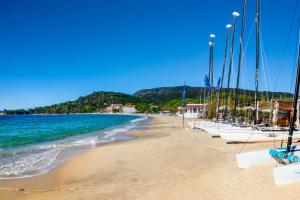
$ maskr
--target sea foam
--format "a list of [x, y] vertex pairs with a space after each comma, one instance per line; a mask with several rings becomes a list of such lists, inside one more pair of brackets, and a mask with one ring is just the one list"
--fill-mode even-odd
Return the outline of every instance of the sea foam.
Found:
[[91, 148], [95, 147], [99, 144], [107, 143], [113, 141], [124, 140], [125, 135], [123, 134], [135, 128], [136, 128], [138, 123], [147, 119], [147, 117], [137, 118], [139, 119], [131, 120], [128, 124], [104, 130], [98, 132], [94, 132], [89, 134], [79, 135], [55, 141], [36, 144], [29, 145], [22, 147], [14, 148], [7, 150], [0, 150], [0, 179], [6, 179], [21, 178], [33, 176], [48, 172], [50, 170], [62, 161], [59, 160], [60, 155], [67, 150], [77, 149], [84, 148]]

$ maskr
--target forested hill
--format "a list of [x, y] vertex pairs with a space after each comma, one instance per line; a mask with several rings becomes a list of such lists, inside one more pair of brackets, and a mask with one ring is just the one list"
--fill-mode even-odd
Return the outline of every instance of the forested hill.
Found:
[[[95, 92], [87, 96], [81, 97], [76, 100], [53, 105], [24, 110], [25, 109], [13, 110], [4, 110], [5, 113], [10, 114], [39, 114], [48, 113], [52, 114], [71, 113], [82, 113], [105, 112], [105, 108], [111, 104], [133, 104], [137, 105], [138, 110], [142, 112], [148, 111], [152, 113], [151, 105], [156, 105], [158, 109], [166, 109], [176, 111], [179, 104], [180, 104], [183, 88], [183, 86], [178, 86], [176, 87], [163, 87], [150, 89], [146, 89], [140, 90], [136, 92], [132, 95], [123, 93], [115, 92]], [[186, 86], [186, 98], [191, 102], [199, 102], [199, 98], [203, 97], [206, 90], [202, 87], [194, 87]], [[293, 96], [289, 93], [275, 92], [277, 93], [268, 92], [269, 98], [281, 99], [289, 99]], [[251, 102], [254, 95], [254, 91], [246, 90], [246, 91], [240, 89], [240, 93], [244, 94], [249, 97], [250, 97]], [[260, 92], [258, 96], [261, 98], [266, 99], [266, 92]], [[231, 99], [233, 93], [233, 89], [231, 89]], [[225, 90], [221, 91], [224, 92]]]
[[114, 103], [123, 104], [129, 103], [132, 104], [136, 104], [140, 103], [145, 102], [141, 97], [139, 97], [127, 94], [115, 92], [106, 92], [100, 91], [102, 92], [95, 92], [89, 95], [82, 97], [80, 97], [76, 100], [48, 106], [40, 107], [35, 108], [26, 110], [22, 109], [18, 110], [14, 110], [4, 111], [8, 114], [40, 114], [47, 113], [51, 114], [70, 113], [84, 113], [103, 112], [107, 106]]
[[[135, 96], [140, 97], [149, 101], [157, 103], [165, 103], [171, 100], [181, 98], [183, 89], [183, 86], [177, 86], [175, 87], [162, 87], [150, 89], [143, 89], [138, 91], [133, 94]], [[196, 87], [186, 86], [186, 97], [189, 98], [203, 98], [205, 93], [207, 90], [203, 87]], [[264, 97], [268, 94], [269, 98], [279, 99], [282, 98], [286, 99], [287, 98], [291, 98], [293, 94], [282, 92], [272, 92], [260, 91], [258, 95], [259, 96], [264, 96]], [[239, 92], [240, 94], [244, 94], [248, 96], [254, 96], [254, 91], [252, 90], [244, 90], [240, 89]], [[230, 89], [230, 93], [232, 94], [234, 93], [234, 89]], [[221, 92], [225, 92], [225, 88], [224, 90], [223, 88]]]

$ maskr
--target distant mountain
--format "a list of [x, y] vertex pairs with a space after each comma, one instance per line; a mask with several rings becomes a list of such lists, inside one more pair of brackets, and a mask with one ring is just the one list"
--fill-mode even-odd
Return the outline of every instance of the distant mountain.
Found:
[[[147, 101], [158, 103], [165, 103], [171, 100], [181, 98], [183, 89], [183, 86], [177, 86], [173, 87], [163, 87], [148, 89], [143, 89], [136, 92], [132, 95], [148, 100]], [[203, 99], [204, 94], [207, 90], [203, 87], [196, 87], [186, 86], [186, 97], [189, 98], [198, 98], [202, 97]], [[265, 97], [267, 93], [269, 97], [269, 98], [273, 98], [277, 99], [284, 98], [291, 98], [293, 94], [282, 92], [272, 92], [260, 91], [258, 94], [259, 97], [263, 96]], [[250, 96], [254, 96], [254, 91], [252, 90], [247, 90], [239, 89], [239, 94], [244, 94]], [[233, 94], [234, 90], [235, 89], [230, 89], [231, 94]], [[225, 89], [222, 89], [222, 92], [225, 92]]]
[[[181, 98], [183, 90], [183, 86], [177, 86], [173, 87], [162, 87], [150, 89], [143, 89], [136, 92], [133, 95], [147, 100], [148, 101], [156, 103], [165, 103], [171, 100]], [[186, 86], [186, 97], [193, 98], [198, 98], [204, 94], [205, 88], [199, 87], [194, 87]]]

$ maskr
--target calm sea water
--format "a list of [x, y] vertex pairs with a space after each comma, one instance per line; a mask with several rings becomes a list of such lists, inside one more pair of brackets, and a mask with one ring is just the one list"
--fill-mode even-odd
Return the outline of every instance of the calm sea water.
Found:
[[141, 121], [146, 119], [137, 116], [117, 115], [105, 115], [97, 114], [93, 115], [77, 114], [75, 115], [28, 115], [6, 116], [0, 116], [0, 178], [13, 178], [30, 176], [46, 172], [55, 166], [61, 161], [60, 157], [68, 152], [86, 147], [93, 147], [100, 144], [118, 140], [126, 140], [131, 138], [123, 133], [136, 127]]

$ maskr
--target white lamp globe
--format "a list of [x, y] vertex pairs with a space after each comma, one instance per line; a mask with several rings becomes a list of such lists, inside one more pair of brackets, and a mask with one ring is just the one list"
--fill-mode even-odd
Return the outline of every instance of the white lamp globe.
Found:
[[231, 24], [227, 24], [226, 27], [228, 29], [229, 29], [233, 26]]
[[235, 17], [237, 17], [241, 15], [237, 12], [233, 12], [232, 15]]

